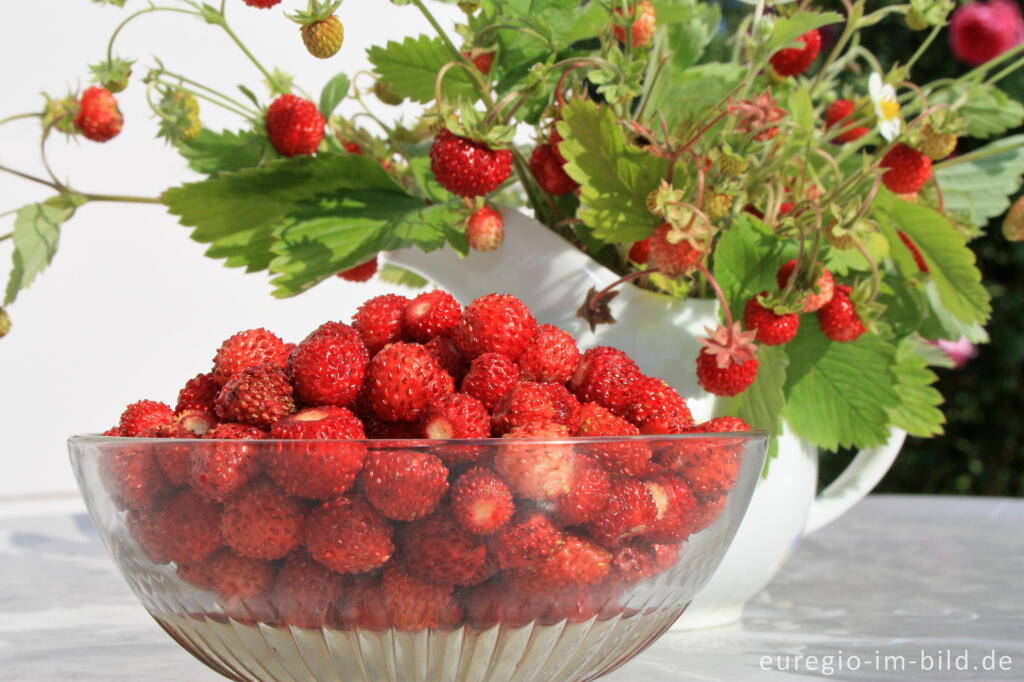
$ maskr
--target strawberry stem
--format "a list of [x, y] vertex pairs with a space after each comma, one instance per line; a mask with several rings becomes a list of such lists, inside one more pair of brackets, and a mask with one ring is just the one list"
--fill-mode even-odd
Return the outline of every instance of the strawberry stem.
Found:
[[435, 31], [452, 55], [454, 60], [465, 66], [479, 95], [489, 110], [493, 105], [489, 96], [487, 84], [479, 70], [471, 62], [454, 44], [434, 17], [421, 0], [411, 0]]
[[141, 15], [159, 11], [163, 11], [188, 14], [201, 17], [202, 19], [202, 14], [196, 11], [177, 7], [151, 6], [151, 7], [137, 11], [124, 19], [116, 28], [108, 41], [107, 52], [107, 61], [112, 62], [114, 58], [113, 55], [113, 47], [116, 39], [119, 34], [126, 25]]
[[57, 185], [49, 181], [23, 172], [1, 165], [0, 166], [0, 171], [6, 172], [30, 181], [45, 185], [57, 191], [61, 191], [61, 188]]
[[720, 303], [726, 318], [726, 324], [728, 328], [728, 337], [729, 345], [731, 345], [733, 337], [733, 318], [727, 300], [718, 283], [702, 262], [696, 264], [697, 269], [701, 272], [714, 291]]
[[647, 269], [630, 273], [616, 280], [595, 294], [590, 300], [588, 304], [589, 309], [593, 312], [597, 312], [599, 303], [602, 298], [606, 296], [614, 289], [620, 285], [647, 275], [658, 272], [658, 268], [649, 268]]
[[31, 113], [26, 113], [15, 115], [0, 119], [0, 125], [17, 120], [29, 118], [41, 118], [42, 114], [35, 112], [29, 112]]

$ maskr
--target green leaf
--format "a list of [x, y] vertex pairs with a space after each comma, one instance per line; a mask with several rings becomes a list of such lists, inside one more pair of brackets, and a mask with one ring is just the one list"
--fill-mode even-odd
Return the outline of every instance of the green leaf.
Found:
[[257, 97], [249, 88], [242, 84], [240, 84], [236, 87], [238, 87], [239, 91], [251, 101], [257, 108], [261, 108], [261, 105]]
[[968, 324], [956, 318], [943, 305], [935, 281], [926, 281], [922, 287], [927, 303], [932, 314], [920, 327], [919, 334], [931, 340], [949, 339], [956, 340], [964, 336], [971, 342], [977, 344], [986, 343], [990, 340], [987, 332], [981, 324], [976, 322]]
[[1010, 205], [1010, 198], [1020, 189], [1024, 172], [1024, 135], [1017, 135], [993, 142], [962, 157], [954, 159], [934, 172], [935, 179], [942, 191], [945, 209], [956, 214], [966, 216], [974, 226], [982, 227], [992, 218], [1003, 214]]
[[[499, 57], [492, 68], [491, 78], [497, 81], [496, 90], [498, 94], [504, 94], [528, 80], [530, 69], [539, 62], [544, 62], [555, 53], [559, 53], [569, 46], [579, 17], [579, 3], [575, 0], [502, 0], [486, 3], [499, 18], [495, 23], [510, 24], [520, 24], [531, 31], [501, 30], [496, 32]], [[567, 55], [558, 55], [561, 59]]]
[[384, 264], [378, 271], [378, 277], [381, 281], [392, 284], [409, 287], [415, 289], [422, 289], [429, 285], [429, 280], [407, 269], [391, 264]]
[[[436, 78], [441, 68], [455, 58], [439, 38], [421, 35], [417, 37], [407, 37], [401, 44], [390, 40], [385, 47], [373, 46], [367, 52], [369, 60], [383, 81], [388, 83], [391, 90], [396, 94], [420, 103], [427, 103], [434, 100]], [[469, 76], [463, 68], [455, 66], [448, 69], [442, 83], [442, 96], [456, 102], [460, 97], [475, 100], [476, 94]]]
[[735, 319], [741, 319], [746, 300], [763, 291], [773, 291], [777, 289], [776, 274], [779, 269], [790, 257], [791, 249], [786, 248], [778, 238], [765, 234], [763, 222], [748, 214], [743, 214], [733, 225], [720, 236], [714, 251], [713, 274], [723, 292]]
[[579, 218], [590, 227], [595, 238], [608, 242], [630, 242], [644, 239], [652, 233], [659, 221], [646, 207], [646, 198], [659, 184], [667, 173], [667, 162], [626, 143], [625, 136], [609, 106], [598, 109], [593, 101], [573, 98], [562, 110], [563, 120], [558, 127], [564, 139], [559, 148], [568, 161], [565, 171], [581, 185]]
[[789, 99], [789, 108], [794, 121], [803, 132], [809, 135], [813, 133], [815, 126], [815, 122], [814, 105], [807, 90], [802, 87], [793, 91]]
[[975, 83], [958, 89], [951, 88], [934, 93], [928, 101], [932, 104], [948, 104], [961, 103], [955, 112], [967, 122], [966, 134], [970, 136], [983, 139], [999, 135], [1024, 123], [1024, 106], [993, 85], [981, 83]]
[[[823, 261], [825, 266], [834, 275], [845, 276], [852, 271], [863, 272], [870, 272], [872, 268], [870, 264], [860, 251], [855, 248], [843, 250], [836, 248], [828, 249]], [[880, 263], [890, 255], [890, 242], [881, 232], [872, 232], [865, 237], [863, 244], [875, 263]]]
[[713, 62], [683, 69], [671, 68], [670, 72], [662, 75], [652, 89], [646, 111], [650, 120], [655, 120], [659, 111], [664, 114], [669, 128], [673, 129], [678, 122], [686, 120], [694, 121], [706, 116], [708, 108], [718, 104], [742, 82], [747, 72], [745, 67], [735, 64], [728, 64]]
[[406, 154], [412, 174], [423, 197], [434, 203], [441, 203], [454, 200], [456, 196], [451, 193], [438, 182], [431, 168], [431, 162], [429, 156], [429, 144], [406, 147]]
[[297, 203], [320, 195], [366, 189], [379, 189], [398, 197], [408, 196], [388, 176], [376, 161], [355, 154], [326, 154], [277, 160], [259, 168], [254, 168], [172, 188], [164, 192], [162, 200], [172, 214], [179, 216], [181, 224], [194, 227], [191, 238], [199, 242], [212, 244], [206, 254], [212, 258], [224, 258], [229, 267], [245, 267], [249, 272], [267, 269], [272, 259], [271, 249], [274, 226], [293, 210]]
[[350, 86], [350, 81], [348, 76], [344, 73], [339, 73], [330, 80], [324, 87], [320, 96], [319, 109], [322, 115], [328, 119], [338, 105], [346, 96]]
[[20, 290], [29, 287], [36, 277], [40, 273], [50, 264], [57, 250], [61, 225], [74, 214], [74, 209], [59, 197], [55, 197], [56, 201], [31, 204], [20, 209], [16, 215], [12, 239], [14, 246], [12, 258], [13, 264], [3, 304], [7, 305], [14, 302]]
[[[874, 203], [874, 213], [894, 228], [903, 230], [916, 244], [924, 258], [943, 304], [953, 316], [966, 323], [984, 322], [991, 313], [990, 296], [981, 283], [981, 274], [977, 267], [975, 254], [968, 248], [965, 237], [951, 225], [947, 219], [929, 207], [904, 201], [884, 189], [879, 191]], [[906, 249], [898, 239], [890, 243], [893, 250]], [[912, 271], [904, 271], [908, 276], [917, 270]]]
[[[781, 433], [782, 427], [781, 415], [785, 405], [784, 387], [786, 382], [786, 370], [789, 364], [789, 359], [784, 348], [760, 345], [757, 352], [759, 365], [757, 376], [753, 384], [740, 394], [726, 403], [724, 412], [739, 417], [752, 427], [766, 430], [776, 437]], [[765, 473], [770, 462], [778, 454], [777, 447], [770, 449], [765, 465]]]
[[945, 419], [938, 406], [944, 402], [941, 394], [932, 386], [937, 380], [936, 374], [928, 368], [926, 358], [914, 351], [913, 343], [902, 343], [897, 349], [893, 371], [896, 378], [895, 388], [901, 402], [888, 410], [893, 425], [916, 437], [930, 437], [942, 434]]
[[265, 134], [248, 131], [233, 132], [225, 131], [219, 133], [203, 128], [197, 137], [190, 141], [177, 143], [178, 152], [189, 162], [189, 167], [200, 173], [211, 175], [237, 171], [259, 165], [267, 155], [273, 156], [277, 155]]
[[839, 343], [830, 341], [815, 323], [802, 323], [796, 338], [786, 348], [790, 361], [786, 385], [787, 402], [783, 415], [795, 432], [822, 448], [834, 450], [840, 447], [871, 447], [882, 444], [888, 438], [890, 420], [888, 410], [899, 405], [899, 396], [893, 386], [894, 380], [890, 369], [895, 351], [894, 347], [875, 334], [864, 334], [853, 342]]
[[783, 17], [776, 19], [774, 30], [770, 39], [767, 43], [767, 48], [773, 53], [780, 49], [793, 46], [800, 36], [814, 29], [833, 23], [841, 23], [845, 20], [840, 14], [833, 12], [818, 13], [800, 12], [790, 17]]

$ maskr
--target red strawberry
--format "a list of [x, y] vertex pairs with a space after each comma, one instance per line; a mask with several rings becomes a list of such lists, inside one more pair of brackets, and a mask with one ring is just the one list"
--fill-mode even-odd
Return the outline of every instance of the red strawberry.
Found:
[[855, 307], [850, 298], [851, 287], [837, 283], [832, 299], [817, 312], [818, 321], [821, 328], [827, 337], [836, 342], [849, 342], [856, 339], [865, 332], [866, 328], [856, 311]]
[[931, 271], [918, 247], [910, 237], [902, 230], [897, 230], [897, 235], [910, 252], [920, 272], [927, 274]]
[[443, 128], [436, 136], [430, 151], [431, 169], [439, 183], [446, 189], [456, 195], [470, 198], [485, 195], [498, 188], [508, 177], [511, 171], [512, 154], [509, 149], [493, 150], [484, 144], [475, 142], [467, 138], [457, 136]]
[[425, 343], [435, 336], [448, 335], [451, 329], [458, 321], [461, 315], [461, 307], [452, 294], [436, 289], [416, 296], [404, 309], [402, 322], [404, 335], [407, 340]]
[[214, 401], [220, 390], [220, 383], [216, 381], [213, 372], [204, 374], [200, 374], [188, 381], [179, 393], [175, 413], [180, 414], [188, 410], [198, 410], [212, 414], [214, 410]]
[[338, 277], [347, 281], [360, 283], [368, 281], [377, 273], [379, 265], [377, 255], [365, 262], [337, 273]]
[[567, 533], [564, 543], [554, 555], [533, 572], [515, 575], [511, 573], [505, 575], [520, 593], [544, 594], [563, 587], [596, 585], [602, 582], [610, 572], [612, 561], [612, 554], [605, 548], [589, 540]]
[[[826, 131], [838, 125], [840, 129], [846, 129], [853, 121], [851, 115], [856, 107], [852, 101], [845, 99], [837, 99], [831, 104], [826, 112], [825, 125]], [[855, 141], [869, 132], [868, 127], [858, 126], [849, 129], [832, 139], [833, 144], [840, 144]]]
[[640, 539], [634, 539], [624, 543], [614, 550], [612, 562], [617, 576], [628, 583], [638, 582], [652, 577], [662, 572], [676, 563], [679, 557], [680, 545], [651, 543]]
[[214, 378], [221, 385], [225, 384], [235, 374], [249, 367], [270, 363], [285, 368], [288, 360], [289, 351], [284, 343], [279, 337], [265, 329], [260, 328], [240, 332], [225, 340], [218, 350], [214, 358]]
[[583, 402], [595, 402], [617, 414], [625, 414], [634, 401], [635, 383], [643, 376], [635, 362], [621, 350], [603, 346], [596, 346], [585, 351], [567, 387]]
[[357, 330], [371, 357], [386, 345], [402, 339], [402, 320], [405, 307], [411, 301], [407, 297], [395, 294], [385, 294], [367, 300], [357, 310], [352, 320], [352, 327]]
[[500, 567], [505, 570], [533, 571], [540, 567], [558, 551], [565, 542], [565, 535], [555, 527], [548, 516], [538, 510], [518, 514], [498, 532], [490, 536], [489, 546]]
[[692, 521], [699, 503], [694, 493], [682, 477], [672, 473], [665, 472], [651, 475], [644, 479], [644, 484], [651, 492], [658, 510], [656, 520], [648, 525], [643, 536], [652, 542], [673, 543], [684, 541], [694, 531]]
[[280, 95], [268, 108], [265, 117], [266, 129], [271, 142], [277, 151], [287, 157], [313, 154], [319, 146], [323, 138], [326, 121], [313, 102], [290, 94]]
[[500, 399], [515, 385], [519, 382], [520, 370], [517, 364], [502, 353], [487, 352], [479, 355], [473, 359], [470, 366], [461, 383], [461, 391], [477, 399], [489, 410], [493, 409]]
[[530, 169], [542, 189], [550, 194], [558, 196], [567, 194], [575, 190], [580, 185], [568, 175], [563, 168], [563, 164], [559, 160], [550, 144], [543, 144], [537, 146], [532, 152], [529, 162]]
[[[761, 305], [755, 295], [746, 302], [744, 312], [744, 325], [756, 333], [756, 340], [766, 345], [773, 346], [787, 343], [795, 337], [799, 327], [799, 314], [793, 313], [779, 315], [772, 310]], [[761, 292], [762, 297], [768, 292]]]
[[562, 441], [568, 441], [569, 433], [566, 427], [552, 421], [539, 421], [517, 426], [503, 436], [509, 442], [500, 446], [494, 455], [494, 467], [504, 480], [521, 496], [536, 500], [554, 500], [568, 493], [572, 485], [574, 473], [574, 453], [572, 445], [567, 442], [551, 443], [532, 442], [538, 439]]
[[206, 569], [213, 588], [222, 602], [228, 615], [236, 620], [244, 622], [265, 622], [274, 620], [269, 600], [269, 594], [274, 582], [275, 569], [272, 563], [239, 556], [227, 548], [214, 555], [207, 563]]
[[494, 573], [496, 567], [489, 558], [484, 540], [461, 529], [448, 515], [434, 514], [413, 522], [408, 526], [402, 540], [402, 549], [408, 570], [415, 576], [433, 583], [445, 585], [469, 586], [482, 583]]
[[[677, 443], [673, 448], [666, 448], [659, 452], [658, 462], [681, 476], [700, 501], [714, 499], [732, 488], [737, 478], [740, 462], [736, 445], [718, 438], [709, 440], [695, 439]], [[750, 430], [749, 426], [741, 419], [730, 417], [719, 417], [694, 427], [692, 433], [721, 433]]]
[[[804, 313], [813, 312], [819, 309], [832, 298], [834, 283], [831, 273], [827, 268], [822, 268], [822, 273], [811, 289], [807, 291], [807, 298], [802, 309]], [[776, 276], [776, 281], [780, 291], [785, 289], [797, 264], [794, 258], [781, 267]]]
[[422, 435], [418, 424], [407, 422], [393, 422], [384, 420], [371, 413], [363, 422], [367, 439], [386, 440], [403, 440], [420, 439]]
[[476, 68], [485, 76], [490, 73], [496, 53], [494, 51], [486, 52], [477, 47], [472, 50], [462, 50], [461, 54], [471, 61]]
[[[193, 446], [186, 444], [166, 443], [155, 447], [155, 453], [160, 466], [172, 486], [179, 487], [186, 485], [188, 480], [188, 455]], [[159, 429], [167, 438], [182, 439], [193, 439], [202, 437], [216, 425], [216, 421], [212, 415], [198, 410], [189, 410], [179, 414], [175, 422]]]
[[[632, 25], [631, 34], [632, 48], [644, 47], [651, 39], [656, 29], [656, 16], [654, 8], [649, 0], [641, 0], [635, 7], [640, 11]], [[616, 23], [613, 27], [613, 32], [620, 43], [626, 43], [625, 28]], [[631, 5], [628, 9], [628, 16], [633, 17], [634, 10]], [[615, 12], [622, 17], [622, 7], [616, 7]]]
[[[643, 443], [615, 442], [599, 442], [579, 446], [580, 450], [585, 452], [610, 471], [635, 476], [642, 475], [646, 470], [652, 454], [648, 446]], [[627, 436], [639, 436], [639, 430], [634, 425], [615, 415], [607, 409], [595, 403], [587, 402], [582, 405], [578, 427], [574, 433], [576, 437], [591, 438]]]
[[292, 354], [290, 368], [296, 398], [306, 405], [332, 405], [345, 408], [354, 401], [361, 391], [369, 358], [369, 354], [358, 331], [348, 325], [338, 322], [327, 322], [309, 335], [297, 346]]
[[306, 546], [313, 558], [331, 570], [340, 573], [365, 573], [379, 568], [389, 561], [394, 551], [391, 524], [379, 514], [360, 496], [337, 497], [319, 505], [310, 512], [306, 519], [305, 538]]
[[628, 253], [628, 259], [634, 263], [641, 265], [645, 265], [649, 262], [651, 242], [652, 237], [647, 238], [633, 243]]
[[209, 568], [210, 558], [204, 561], [190, 564], [177, 564], [176, 571], [179, 577], [186, 582], [202, 589], [212, 591], [214, 588]]
[[156, 522], [161, 551], [172, 561], [179, 563], [191, 563], [203, 561], [224, 545], [220, 528], [221, 506], [189, 490], [185, 490], [168, 499], [159, 510]]
[[670, 233], [674, 230], [668, 222], [663, 222], [656, 229], [649, 242], [649, 265], [658, 269], [665, 277], [675, 278], [684, 275], [700, 261], [704, 254], [684, 238], [674, 243], [670, 239]]
[[114, 426], [108, 429], [101, 434], [102, 436], [107, 437], [120, 437], [120, 432], [119, 427]]
[[286, 495], [268, 480], [255, 483], [224, 503], [220, 529], [225, 542], [239, 555], [258, 559], [271, 560], [283, 558], [302, 543], [305, 508], [297, 499]]
[[388, 616], [385, 609], [380, 607], [384, 601], [384, 596], [382, 591], [380, 577], [375, 574], [371, 576], [353, 576], [348, 579], [341, 599], [338, 603], [338, 616], [344, 628], [349, 630], [362, 629], [381, 632], [389, 627]]
[[499, 624], [505, 627], [521, 628], [541, 616], [545, 606], [533, 595], [522, 595], [514, 591], [501, 579], [495, 579], [471, 590], [465, 598], [465, 605], [467, 620], [474, 629], [485, 630]]
[[882, 175], [882, 181], [886, 188], [896, 194], [913, 194], [919, 191], [931, 176], [932, 160], [924, 154], [903, 143], [899, 143], [886, 153], [881, 162], [881, 167], [888, 169]]
[[79, 103], [79, 110], [74, 120], [75, 127], [88, 139], [99, 142], [105, 142], [120, 134], [123, 124], [123, 117], [118, 107], [117, 100], [111, 92], [105, 88], [97, 86], [92, 86], [83, 93]]
[[650, 422], [661, 425], [669, 422], [692, 425], [693, 420], [685, 399], [674, 389], [661, 379], [643, 376], [634, 382], [633, 401], [626, 412], [630, 422], [639, 427], [641, 433], [671, 433], [675, 431], [644, 430], [644, 425]]
[[719, 416], [695, 426], [692, 430], [693, 432], [712, 433], [721, 433], [747, 431], [751, 430], [750, 426], [741, 418], [729, 416]]
[[564, 384], [571, 378], [579, 363], [581, 356], [572, 336], [553, 325], [546, 324], [537, 326], [535, 335], [517, 360], [523, 377], [526, 381], [546, 382]]
[[363, 491], [368, 501], [386, 518], [401, 521], [412, 521], [428, 514], [436, 508], [448, 490], [448, 470], [437, 457], [426, 452], [410, 450], [371, 451], [366, 459], [361, 476]]
[[657, 520], [658, 510], [652, 493], [640, 480], [626, 476], [614, 476], [611, 481], [611, 493], [605, 506], [597, 517], [588, 526], [594, 539], [610, 549], [629, 537], [641, 534]]
[[134, 437], [149, 429], [170, 424], [174, 421], [174, 413], [166, 403], [148, 400], [142, 400], [128, 405], [120, 417], [119, 430], [119, 437]]
[[694, 534], [706, 528], [719, 519], [727, 501], [727, 496], [721, 495], [714, 498], [701, 499], [698, 505], [696, 514], [691, 521]]
[[708, 392], [723, 396], [731, 396], [742, 392], [752, 384], [756, 378], [758, 366], [756, 347], [752, 342], [753, 332], [742, 332], [738, 321], [731, 329], [723, 325], [713, 332], [709, 330], [709, 338], [700, 340], [704, 345], [697, 359], [697, 369], [698, 383]]
[[534, 337], [536, 330], [536, 322], [526, 305], [512, 295], [490, 294], [473, 300], [464, 310], [461, 317], [452, 330], [452, 337], [461, 353], [470, 360], [484, 353], [491, 352], [502, 353], [512, 360], [516, 360]]
[[547, 393], [554, 410], [552, 420], [564, 426], [572, 433], [578, 427], [581, 409], [581, 403], [566, 387], [559, 383], [545, 383], [541, 385]]
[[458, 478], [452, 487], [451, 500], [451, 514], [455, 521], [468, 532], [480, 535], [489, 535], [501, 529], [510, 519], [514, 511], [514, 499], [509, 487], [491, 470], [481, 467], [477, 467], [468, 471]]
[[341, 442], [365, 437], [362, 424], [348, 409], [331, 406], [305, 409], [278, 421], [271, 430], [271, 436], [278, 439], [295, 440], [295, 443], [282, 443], [279, 452], [265, 458], [266, 471], [286, 493], [312, 499], [329, 499], [342, 495], [351, 488], [363, 466], [366, 455], [365, 444], [357, 442]]
[[152, 509], [144, 510], [128, 510], [125, 519], [126, 527], [134, 538], [145, 555], [155, 564], [166, 564], [172, 560], [163, 545], [163, 538], [159, 525], [159, 511]]
[[492, 415], [492, 429], [495, 434], [503, 434], [518, 426], [539, 421], [553, 421], [555, 416], [555, 409], [548, 391], [543, 384], [532, 382], [524, 382], [513, 386], [497, 404], [494, 408]]
[[557, 501], [556, 513], [558, 520], [566, 525], [578, 525], [595, 519], [605, 507], [611, 493], [611, 483], [607, 471], [592, 458], [585, 455], [576, 455], [574, 480], [568, 493]]
[[425, 346], [438, 363], [453, 379], [456, 384], [460, 383], [466, 374], [468, 366], [456, 347], [453, 339], [449, 336], [438, 336], [429, 340]]
[[99, 462], [99, 473], [103, 485], [118, 509], [148, 509], [153, 507], [162, 495], [168, 492], [168, 483], [151, 448], [141, 446], [137, 448], [124, 448], [102, 453]]
[[484, 252], [494, 250], [502, 245], [504, 238], [504, 228], [503, 219], [500, 213], [492, 207], [486, 205], [473, 212], [467, 220], [465, 233], [468, 245], [475, 250]]
[[817, 29], [813, 29], [799, 37], [804, 46], [800, 48], [787, 48], [777, 51], [770, 59], [771, 66], [778, 75], [785, 77], [799, 75], [807, 71], [816, 58], [821, 48], [821, 38]]
[[449, 629], [455, 626], [462, 618], [463, 613], [460, 605], [453, 598], [451, 585], [443, 586], [423, 580], [411, 574], [405, 566], [392, 562], [384, 569], [381, 579], [381, 591], [383, 595], [383, 605], [388, 615], [389, 624], [397, 630], [412, 631], [431, 629]]
[[272, 591], [272, 600], [282, 624], [302, 628], [319, 628], [328, 623], [333, 603], [342, 596], [344, 585], [343, 577], [330, 571], [321, 564], [312, 559], [306, 551], [299, 550], [289, 555], [276, 575]]
[[276, 364], [264, 364], [244, 369], [233, 376], [222, 388], [215, 402], [216, 415], [222, 420], [243, 423], [266, 429], [282, 417], [295, 411], [295, 402], [292, 396], [293, 390], [286, 371]]
[[490, 434], [490, 416], [482, 403], [468, 394], [460, 393], [453, 393], [435, 400], [427, 406], [423, 423], [423, 434], [426, 438], [437, 439], [451, 439], [488, 438]]
[[262, 8], [260, 9], [270, 8], [280, 3], [282, 0], [243, 0], [245, 4], [251, 7]]
[[454, 382], [423, 345], [410, 343], [398, 342], [384, 348], [366, 366], [366, 387], [369, 403], [376, 415], [384, 420], [414, 422], [421, 418], [429, 403], [454, 391]]
[[232, 424], [221, 424], [208, 431], [204, 438], [218, 440], [218, 442], [198, 444], [190, 450], [188, 457], [188, 481], [192, 489], [212, 500], [223, 501], [243, 488], [263, 471], [260, 445], [248, 441], [264, 438], [266, 433], [255, 427]]

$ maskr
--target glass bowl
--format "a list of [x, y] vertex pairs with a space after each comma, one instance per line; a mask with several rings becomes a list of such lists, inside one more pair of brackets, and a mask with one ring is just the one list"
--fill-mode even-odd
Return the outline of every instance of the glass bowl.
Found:
[[[77, 436], [68, 440], [71, 462], [89, 513], [109, 553], [143, 606], [175, 641], [212, 669], [235, 680], [560, 680], [589, 680], [607, 674], [641, 652], [670, 627], [713, 573], [726, 551], [745, 512], [764, 462], [769, 435], [755, 432], [551, 440], [374, 440], [328, 441], [161, 439]], [[431, 462], [444, 473], [431, 484], [408, 485], [407, 476]], [[510, 483], [504, 499], [460, 480], [478, 477]], [[327, 485], [347, 466], [341, 487]], [[466, 519], [486, 524], [469, 533]]]

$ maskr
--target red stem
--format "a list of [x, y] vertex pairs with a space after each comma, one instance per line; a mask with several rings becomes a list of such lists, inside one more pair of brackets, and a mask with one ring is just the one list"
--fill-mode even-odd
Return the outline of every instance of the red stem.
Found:
[[592, 312], [596, 312], [598, 308], [598, 304], [600, 300], [616, 287], [622, 284], [633, 280], [643, 276], [658, 272], [658, 268], [651, 268], [644, 270], [635, 272], [626, 275], [613, 282], [594, 295], [590, 301], [588, 306]]
[[703, 263], [698, 262], [696, 266], [709, 282], [716, 294], [725, 312], [728, 331], [728, 344], [731, 348], [733, 337], [733, 320], [728, 303], [719, 285]]

